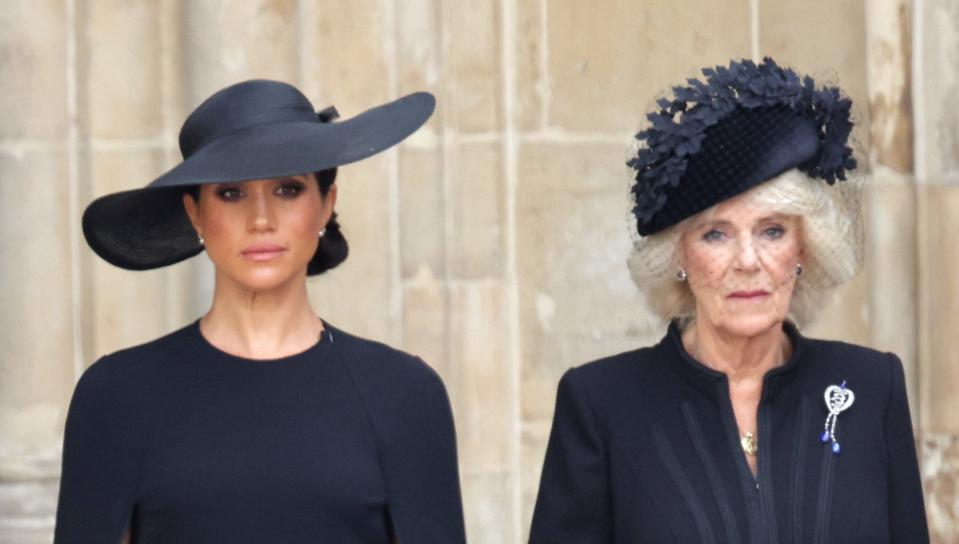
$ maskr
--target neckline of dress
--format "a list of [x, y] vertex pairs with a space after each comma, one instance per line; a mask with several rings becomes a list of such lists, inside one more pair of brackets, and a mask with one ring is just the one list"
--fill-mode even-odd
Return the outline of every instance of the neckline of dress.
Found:
[[[667, 335], [668, 343], [672, 345], [682, 364], [678, 365], [687, 371], [682, 374], [693, 377], [705, 378], [709, 381], [724, 380], [728, 377], [725, 373], [712, 369], [688, 353], [682, 341], [682, 335], [677, 320], [672, 320], [669, 325]], [[787, 320], [782, 323], [782, 329], [787, 335], [792, 345], [792, 354], [784, 363], [767, 371], [763, 379], [764, 383], [772, 377], [789, 371], [795, 368], [802, 355], [805, 342], [795, 325]]]
[[214, 359], [226, 362], [254, 368], [285, 368], [314, 360], [315, 356], [334, 344], [334, 328], [324, 320], [319, 318], [323, 325], [323, 329], [318, 340], [307, 348], [299, 352], [275, 358], [249, 358], [227, 352], [212, 344], [203, 334], [200, 327], [200, 319], [195, 320], [189, 328], [191, 336], [197, 345]]

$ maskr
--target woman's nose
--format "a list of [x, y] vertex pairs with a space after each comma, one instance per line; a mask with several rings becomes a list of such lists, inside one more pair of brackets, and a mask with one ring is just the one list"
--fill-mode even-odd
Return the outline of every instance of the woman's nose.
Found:
[[271, 230], [275, 228], [275, 215], [272, 204], [270, 203], [269, 196], [265, 191], [259, 190], [251, 191], [250, 199], [247, 201], [251, 204], [248, 213], [248, 221], [250, 230], [256, 231], [267, 230]]
[[739, 268], [745, 271], [752, 271], [758, 268], [759, 264], [759, 259], [751, 237], [748, 237], [739, 241], [739, 250], [736, 256], [736, 263]]

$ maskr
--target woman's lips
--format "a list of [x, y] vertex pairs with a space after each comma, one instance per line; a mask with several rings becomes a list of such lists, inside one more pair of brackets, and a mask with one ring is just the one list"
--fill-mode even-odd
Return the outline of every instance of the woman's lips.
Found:
[[738, 291], [731, 294], [728, 298], [747, 299], [753, 299], [763, 297], [768, 295], [769, 293], [765, 291], [760, 290], [758, 291]]
[[271, 260], [277, 257], [287, 250], [284, 247], [276, 245], [254, 245], [256, 246], [251, 246], [242, 251], [242, 255], [247, 259], [258, 262]]

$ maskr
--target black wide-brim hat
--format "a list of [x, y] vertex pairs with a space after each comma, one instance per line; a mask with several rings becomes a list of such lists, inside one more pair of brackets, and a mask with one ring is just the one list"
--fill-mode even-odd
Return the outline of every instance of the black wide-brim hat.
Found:
[[96, 199], [84, 211], [82, 222], [84, 236], [95, 253], [111, 264], [128, 270], [149, 270], [173, 264], [200, 253], [203, 247], [183, 207], [182, 196], [190, 187], [205, 184], [269, 179], [328, 170], [364, 159], [399, 143], [425, 123], [435, 109], [435, 98], [428, 93], [415, 93], [371, 109], [344, 121], [332, 122], [339, 114], [331, 107], [318, 113], [301, 92], [289, 84], [267, 80], [250, 80], [224, 88], [207, 99], [188, 116], [180, 132], [179, 143], [184, 160], [143, 188], [110, 194]]

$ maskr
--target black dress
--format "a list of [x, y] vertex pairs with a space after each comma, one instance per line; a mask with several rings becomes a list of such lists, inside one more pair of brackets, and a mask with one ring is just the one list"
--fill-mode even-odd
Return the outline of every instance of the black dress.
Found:
[[401, 544], [465, 542], [452, 415], [441, 379], [423, 361], [378, 343], [357, 338], [327, 325], [322, 339], [306, 352], [276, 360], [258, 361], [231, 356], [213, 347], [201, 336], [197, 322], [159, 340], [104, 357], [85, 372], [75, 390], [67, 420], [55, 544], [118, 543], [129, 521], [134, 543], [337, 543], [388, 544], [394, 536]]
[[[556, 409], [529, 540], [534, 544], [713, 543], [717, 544], [924, 543], [929, 539], [901, 362], [893, 355], [839, 342], [804, 339], [789, 322], [784, 325], [795, 351], [787, 363], [767, 373], [758, 410], [758, 475], [754, 478], [742, 450], [725, 377], [688, 356], [675, 323], [658, 345], [610, 357], [568, 371], [560, 382]], [[845, 381], [856, 397], [852, 405], [839, 415], [836, 430], [842, 450], [837, 456], [820, 439], [828, 413], [824, 397], [826, 387]]]

